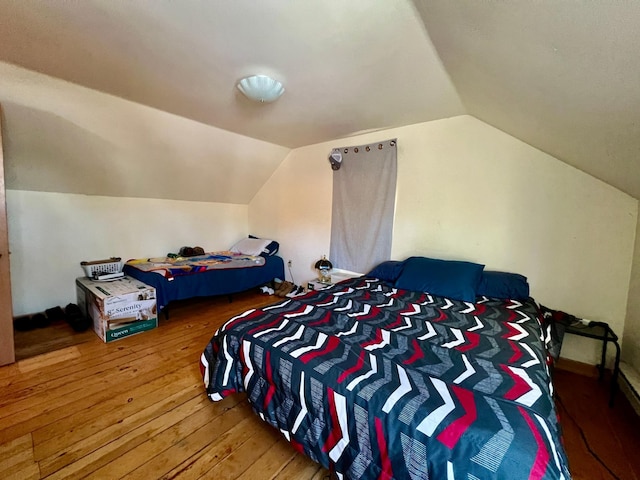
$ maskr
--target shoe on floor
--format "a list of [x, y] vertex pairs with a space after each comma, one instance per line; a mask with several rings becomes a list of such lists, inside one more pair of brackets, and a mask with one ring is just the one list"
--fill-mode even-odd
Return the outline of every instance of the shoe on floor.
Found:
[[48, 319], [53, 323], [65, 321], [66, 317], [64, 312], [60, 306], [55, 306], [57, 307], [50, 308], [45, 310], [45, 313]]
[[277, 293], [282, 286], [283, 285], [283, 281], [278, 279], [274, 279], [272, 283], [272, 289], [273, 289], [275, 294], [277, 295]]
[[286, 294], [286, 297], [292, 298], [297, 296], [304, 292], [304, 288], [300, 286], [295, 286], [294, 284], [294, 288], [290, 293]]
[[38, 328], [44, 328], [50, 325], [50, 320], [42, 313], [38, 313], [34, 315], [33, 315], [31, 319], [32, 323]]
[[74, 331], [78, 332], [82, 332], [86, 330], [90, 327], [92, 323], [90, 319], [83, 314], [81, 310], [76, 304], [71, 303], [66, 306], [64, 311], [67, 321]]
[[289, 287], [290, 290], [291, 282], [286, 281], [282, 281], [275, 289], [275, 295], [283, 297]]
[[14, 319], [13, 323], [14, 327], [14, 330], [19, 331], [28, 331], [32, 330], [36, 328], [35, 324], [31, 320], [31, 316], [23, 316]]
[[292, 282], [284, 281], [281, 288], [275, 294], [281, 297], [284, 297], [289, 293], [295, 288], [295, 286]]

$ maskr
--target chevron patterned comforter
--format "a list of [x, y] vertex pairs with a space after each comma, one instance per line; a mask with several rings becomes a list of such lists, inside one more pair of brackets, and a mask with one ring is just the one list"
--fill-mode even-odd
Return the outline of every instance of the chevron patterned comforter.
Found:
[[377, 280], [361, 277], [263, 308], [248, 311], [227, 321], [216, 333], [200, 358], [207, 395], [214, 401], [244, 390], [259, 417], [281, 431], [294, 447], [336, 473], [339, 478], [360, 479], [569, 479], [570, 475], [559, 432], [537, 304], [483, 299], [474, 304], [398, 289]]

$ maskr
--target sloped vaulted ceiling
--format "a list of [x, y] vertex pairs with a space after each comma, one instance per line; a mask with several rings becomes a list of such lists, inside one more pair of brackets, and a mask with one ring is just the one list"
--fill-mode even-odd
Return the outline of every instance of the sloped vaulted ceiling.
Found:
[[[84, 193], [237, 202], [247, 202], [289, 149], [365, 131], [405, 125], [468, 113], [640, 198], [640, 84], [639, 35], [640, 2], [543, 1], [479, 2], [472, 0], [333, 0], [294, 2], [287, 0], [156, 1], [60, 0], [0, 0], [0, 60], [13, 81], [28, 74], [17, 72], [8, 63], [54, 78], [50, 81], [35, 79], [49, 87], [60, 79], [70, 83], [59, 90], [86, 87], [95, 93], [87, 109], [107, 103], [111, 121], [116, 122], [120, 110], [124, 120], [135, 107], [116, 108], [106, 94], [161, 111], [156, 115], [138, 112], [136, 119], [151, 115], [156, 123], [172, 125], [164, 139], [158, 130], [136, 146], [116, 147], [100, 125], [86, 126], [80, 117], [58, 119], [60, 106], [50, 105], [48, 112], [25, 104], [19, 85], [0, 87], [10, 151], [6, 154], [9, 187]], [[98, 172], [116, 159], [115, 166], [129, 165], [136, 172], [155, 171], [152, 192], [135, 191], [135, 181], [127, 189], [108, 191], [97, 181], [90, 190], [71, 181], [59, 186], [65, 175], [32, 175], [46, 160], [46, 147], [36, 152], [27, 137], [33, 124], [53, 143], [60, 133], [71, 131], [80, 136], [62, 149], [61, 156], [80, 158]], [[261, 105], [250, 102], [234, 89], [239, 78], [254, 73], [268, 73], [284, 82], [286, 94], [274, 104]], [[235, 189], [176, 187], [175, 171], [195, 170], [202, 179], [228, 174]], [[185, 165], [184, 145], [171, 140], [174, 131], [200, 130], [193, 166]], [[91, 155], [103, 145], [112, 155]], [[68, 98], [93, 96], [80, 89]], [[78, 144], [88, 147], [80, 152], [74, 150]], [[89, 141], [83, 131], [92, 130]]]
[[468, 113], [640, 199], [640, 4], [636, 1], [562, 1], [554, 0], [532, 1], [416, 0], [419, 12]]

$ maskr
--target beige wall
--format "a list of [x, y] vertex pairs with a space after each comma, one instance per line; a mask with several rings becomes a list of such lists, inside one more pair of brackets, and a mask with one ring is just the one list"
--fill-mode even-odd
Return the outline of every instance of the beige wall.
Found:
[[[486, 264], [487, 268], [519, 272], [529, 277], [533, 296], [543, 304], [584, 317], [611, 322], [616, 331], [622, 334], [626, 309], [638, 205], [635, 199], [470, 116], [460, 117], [408, 126], [300, 148], [291, 152], [249, 205], [249, 226], [251, 231], [280, 240], [282, 245], [281, 256], [292, 260], [294, 280], [301, 284], [315, 275], [311, 265], [323, 254], [329, 253], [332, 178], [327, 156], [333, 147], [361, 144], [398, 137], [398, 182], [392, 258], [403, 259], [410, 255], [419, 254], [440, 258], [463, 259]], [[568, 337], [563, 352], [564, 356], [591, 363], [597, 362], [597, 344], [587, 339]]]
[[624, 328], [624, 338], [622, 352], [622, 356], [623, 360], [631, 365], [638, 372], [640, 372], [640, 217], [637, 224], [635, 243], [635, 250], [633, 262], [632, 273], [629, 289], [627, 316]]
[[3, 127], [6, 189], [29, 191], [56, 192], [122, 197], [149, 198], [240, 204], [247, 204], [290, 150], [287, 148], [237, 134], [31, 71], [0, 62], [0, 102], [3, 107]]
[[14, 315], [30, 313], [75, 301], [74, 277], [82, 275], [79, 261], [116, 256], [125, 258], [161, 255], [198, 242], [206, 249], [226, 249], [247, 233], [249, 202], [290, 149], [230, 132], [5, 63], [0, 61], [0, 102], [3, 107], [3, 131]]
[[79, 262], [119, 256], [124, 259], [166, 255], [179, 250], [180, 246], [201, 246], [207, 250], [225, 250], [247, 234], [247, 205], [130, 198], [121, 198], [54, 193], [7, 190], [7, 201], [12, 290], [14, 315], [38, 312], [57, 305], [63, 306], [76, 301], [74, 278], [84, 275]]

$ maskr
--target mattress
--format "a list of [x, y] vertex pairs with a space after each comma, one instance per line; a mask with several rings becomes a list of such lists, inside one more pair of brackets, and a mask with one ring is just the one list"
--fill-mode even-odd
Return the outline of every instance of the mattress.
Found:
[[[184, 270], [169, 270], [163, 267], [157, 271], [146, 271], [128, 263], [123, 268], [124, 273], [156, 288], [158, 310], [163, 309], [172, 301], [200, 297], [220, 295], [227, 295], [240, 292], [269, 283], [275, 278], [284, 279], [284, 263], [281, 257], [274, 255], [265, 258], [260, 263], [248, 262], [249, 266], [243, 267], [236, 264], [225, 269], [223, 264], [210, 264], [205, 268], [201, 265], [190, 269], [186, 274]], [[172, 274], [167, 276], [167, 270]], [[197, 256], [194, 261], [198, 263]]]
[[288, 299], [232, 317], [216, 332], [201, 356], [201, 367], [207, 395], [213, 402], [238, 392], [244, 392], [259, 418], [278, 429], [296, 449], [335, 472], [340, 479], [471, 479], [570, 478], [553, 399], [553, 390], [542, 333], [540, 309], [533, 300], [521, 302], [483, 298], [471, 303], [399, 289], [373, 278], [348, 279], [327, 289]]

